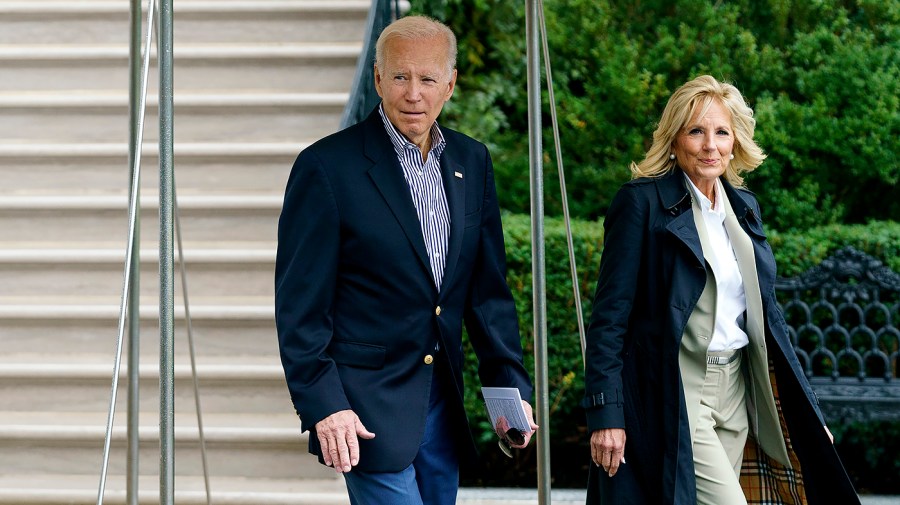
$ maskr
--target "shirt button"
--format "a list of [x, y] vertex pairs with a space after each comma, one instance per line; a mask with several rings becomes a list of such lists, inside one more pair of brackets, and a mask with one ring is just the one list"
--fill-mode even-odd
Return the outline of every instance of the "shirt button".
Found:
[[442, 310], [440, 306], [437, 306], [435, 310], [435, 314], [439, 317], [442, 311]]
[[424, 358], [424, 362], [426, 365], [430, 365], [432, 364], [434, 359], [432, 355], [426, 355]]

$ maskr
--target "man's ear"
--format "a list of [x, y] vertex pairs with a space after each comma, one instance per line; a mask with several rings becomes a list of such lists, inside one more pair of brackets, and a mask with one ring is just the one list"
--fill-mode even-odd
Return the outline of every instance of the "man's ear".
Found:
[[455, 85], [458, 73], [456, 67], [452, 71], [451, 77], [448, 85], [448, 89], [444, 100], [445, 102], [449, 100], [452, 96], [455, 89]]
[[383, 98], [383, 94], [381, 88], [381, 78], [377, 64], [373, 65], [374, 79], [374, 84], [376, 91], [379, 96]]

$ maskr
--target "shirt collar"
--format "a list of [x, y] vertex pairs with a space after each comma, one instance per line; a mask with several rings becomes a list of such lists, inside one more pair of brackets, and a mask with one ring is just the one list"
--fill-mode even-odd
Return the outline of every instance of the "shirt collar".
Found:
[[717, 196], [714, 208], [709, 199], [693, 182], [685, 173], [684, 177], [688, 184], [694, 198], [697, 198], [702, 211], [711, 213], [724, 219], [724, 210], [721, 196], [724, 192], [719, 179], [716, 179], [714, 190]]
[[[383, 103], [379, 105], [378, 110], [388, 135], [397, 154], [402, 158], [403, 154], [406, 150], [414, 150], [418, 151], [419, 147], [402, 135], [390, 121], [384, 112]], [[446, 143], [443, 135], [436, 121], [432, 125], [430, 130], [431, 142], [431, 147], [429, 151], [429, 158], [432, 154], [439, 156], [444, 150]]]

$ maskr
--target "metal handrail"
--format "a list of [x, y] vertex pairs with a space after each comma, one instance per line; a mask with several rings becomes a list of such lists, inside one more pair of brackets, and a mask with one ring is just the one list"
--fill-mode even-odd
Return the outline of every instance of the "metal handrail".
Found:
[[[123, 284], [116, 345], [116, 354], [114, 362], [110, 400], [102, 460], [101, 475], [98, 492], [97, 505], [102, 505], [108, 472], [109, 455], [115, 414], [115, 408], [122, 357], [122, 351], [128, 302], [130, 298], [131, 280], [133, 269], [136, 229], [136, 212], [140, 187], [141, 156], [139, 154], [143, 139], [143, 128], [146, 106], [146, 94], [149, 71], [150, 47], [152, 36], [153, 16], [155, 0], [148, 0], [148, 28], [143, 61], [139, 111], [133, 144], [131, 148], [136, 155], [132, 157], [134, 162], [131, 168], [132, 177], [128, 216], [129, 220], [128, 237], [126, 252]], [[129, 369], [130, 374], [136, 372]]]
[[527, 92], [529, 136], [529, 149], [532, 243], [533, 332], [534, 338], [536, 420], [541, 429], [537, 433], [537, 478], [538, 504], [543, 505], [550, 504], [550, 438], [548, 376], [548, 355], [546, 289], [546, 276], [542, 155], [540, 54], [538, 20], [540, 7], [536, 0], [529, 0], [526, 9]]
[[586, 337], [580, 289], [578, 282], [577, 267], [574, 252], [574, 248], [564, 168], [562, 156], [562, 151], [551, 67], [548, 39], [544, 11], [543, 0], [538, 0], [538, 12], [546, 78], [550, 108], [553, 133], [561, 195], [561, 200], [565, 227], [574, 300], [582, 354], [583, 364], [586, 358]]
[[559, 129], [553, 83], [543, 0], [529, 0], [526, 13], [526, 29], [528, 60], [528, 92], [530, 163], [531, 168], [533, 276], [534, 304], [535, 365], [537, 408], [540, 417], [537, 422], [544, 427], [539, 436], [537, 469], [538, 487], [538, 501], [540, 505], [549, 505], [551, 501], [549, 430], [547, 343], [544, 254], [542, 161], [541, 132], [540, 65], [541, 54], [537, 46], [541, 43], [553, 132], [571, 276], [583, 362], [585, 358], [586, 337], [571, 227]]
[[173, 245], [174, 225], [174, 122], [173, 97], [174, 93], [173, 58], [174, 35], [173, 30], [173, 0], [162, 0], [159, 9], [159, 34], [157, 44], [159, 75], [159, 259], [160, 285], [159, 308], [160, 343], [159, 368], [160, 407], [159, 412], [160, 456], [159, 479], [160, 505], [174, 505], [174, 349], [174, 249]]
[[[131, 241], [132, 245], [131, 274], [127, 309], [128, 325], [128, 365], [129, 377], [127, 395], [126, 501], [126, 505], [139, 505], [140, 444], [139, 437], [140, 415], [140, 262], [140, 226], [135, 226], [134, 234]], [[142, 126], [137, 120], [141, 116], [144, 106], [139, 103], [141, 97], [146, 95], [142, 92], [141, 84], [144, 80], [138, 62], [142, 61], [141, 48], [142, 25], [141, 12], [141, 0], [131, 0], [129, 56], [129, 157], [130, 177], [137, 177], [137, 187], [140, 187], [140, 174], [134, 170], [140, 144], [138, 136]], [[134, 223], [140, 223], [140, 192], [130, 195], [134, 202]]]
[[367, 19], [362, 51], [358, 59], [350, 95], [342, 115], [340, 126], [342, 129], [360, 122], [379, 103], [380, 99], [374, 89], [374, 78], [373, 67], [375, 59], [375, 47], [378, 36], [391, 21], [400, 17], [401, 9], [400, 0], [373, 0]]
[[192, 321], [190, 310], [186, 269], [186, 262], [183, 249], [182, 230], [176, 192], [173, 179], [173, 201], [176, 239], [179, 261], [180, 276], [183, 292], [183, 302], [185, 314], [190, 361], [196, 413], [197, 417], [201, 456], [207, 505], [211, 505], [211, 496], [207, 452], [199, 389], [199, 383], [196, 371], [196, 356], [194, 341]]
[[[129, 317], [129, 401], [127, 483], [126, 502], [130, 505], [138, 504], [138, 410], [139, 316], [137, 312], [139, 304], [138, 280], [139, 270], [139, 208], [141, 157], [150, 55], [154, 19], [158, 20], [157, 52], [159, 56], [159, 91], [160, 230], [160, 504], [174, 505], [174, 285], [173, 266], [174, 262], [173, 233], [177, 238], [189, 347], [207, 504], [211, 504], [208, 464], [199, 393], [192, 326], [189, 305], [186, 271], [174, 182], [172, 44], [172, 0], [163, 0], [163, 6], [158, 9], [155, 0], [148, 0], [146, 40], [141, 71], [136, 68], [141, 45], [135, 40], [140, 38], [140, 0], [132, 0], [131, 49], [129, 162], [131, 175], [131, 190], [129, 196], [128, 237], [114, 366], [97, 504], [102, 505], [105, 492], [126, 321]], [[139, 91], [135, 83], [139, 78], [141, 84]]]

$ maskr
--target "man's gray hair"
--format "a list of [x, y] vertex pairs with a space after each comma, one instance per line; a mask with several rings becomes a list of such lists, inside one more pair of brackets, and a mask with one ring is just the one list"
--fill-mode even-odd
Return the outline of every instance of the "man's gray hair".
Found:
[[401, 18], [388, 25], [381, 33], [376, 43], [376, 49], [375, 64], [380, 75], [384, 67], [385, 59], [384, 48], [387, 41], [393, 39], [420, 40], [436, 38], [445, 38], [447, 48], [447, 76], [451, 74], [456, 65], [457, 51], [457, 41], [454, 33], [443, 23], [429, 17], [416, 15]]

